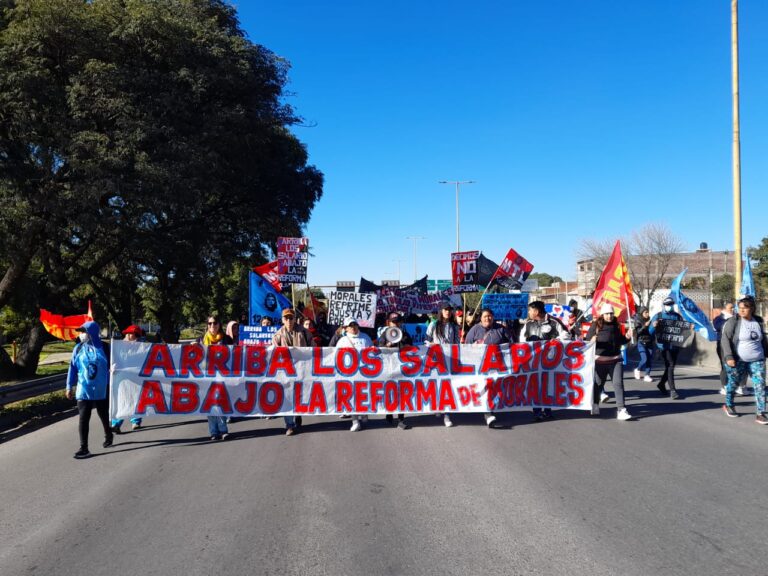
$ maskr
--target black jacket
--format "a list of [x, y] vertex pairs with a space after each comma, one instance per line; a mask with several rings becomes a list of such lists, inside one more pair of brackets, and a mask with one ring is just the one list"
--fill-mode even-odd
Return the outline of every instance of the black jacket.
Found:
[[615, 321], [611, 323], [604, 323], [602, 329], [598, 329], [598, 322], [594, 321], [591, 325], [586, 337], [587, 342], [591, 340], [593, 336], [596, 336], [596, 356], [617, 356], [621, 354], [621, 346], [627, 343], [628, 339], [621, 332], [619, 323]]
[[[738, 360], [737, 352], [738, 344], [738, 338], [741, 318], [737, 313], [725, 322], [722, 331], [722, 337], [720, 342], [722, 354], [724, 360]], [[764, 356], [768, 357], [768, 344], [763, 320], [760, 316], [753, 315], [753, 320], [759, 324], [762, 336], [762, 343]]]

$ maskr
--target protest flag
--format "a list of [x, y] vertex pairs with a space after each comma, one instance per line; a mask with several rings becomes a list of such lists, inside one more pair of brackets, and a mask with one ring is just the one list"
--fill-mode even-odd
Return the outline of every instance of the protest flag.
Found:
[[614, 307], [616, 320], [620, 322], [629, 322], [636, 312], [634, 297], [628, 271], [621, 251], [620, 242], [617, 240], [612, 253], [601, 274], [593, 295], [593, 316], [597, 316], [596, 312], [604, 304], [609, 304]]
[[249, 274], [249, 325], [259, 325], [264, 317], [271, 318], [273, 325], [280, 325], [282, 320], [281, 315], [283, 309], [292, 307], [291, 302], [271, 285], [265, 278], [258, 274], [251, 271]]
[[533, 264], [528, 261], [519, 254], [514, 249], [510, 248], [506, 256], [499, 266], [494, 276], [495, 281], [500, 285], [511, 290], [519, 290], [534, 268]]
[[481, 253], [480, 253], [477, 259], [477, 280], [476, 284], [483, 286], [489, 286], [500, 266], [490, 259], [486, 257]]
[[309, 291], [310, 300], [310, 304], [305, 306], [302, 312], [305, 318], [311, 319], [313, 322], [317, 322], [317, 314], [325, 314], [327, 318], [327, 313], [326, 306], [317, 299], [311, 291]]
[[687, 271], [686, 267], [675, 279], [671, 284], [670, 295], [678, 305], [678, 309], [683, 319], [694, 324], [695, 329], [703, 334], [711, 342], [717, 341], [717, 334], [711, 322], [705, 313], [688, 297], [681, 292], [681, 286], [682, 280]]
[[64, 340], [73, 340], [77, 338], [77, 329], [86, 322], [93, 320], [93, 314], [90, 300], [88, 303], [88, 312], [85, 314], [65, 316], [55, 314], [41, 308], [40, 311], [40, 320], [47, 332], [56, 338]]
[[277, 292], [282, 292], [282, 284], [279, 279], [278, 268], [278, 261], [276, 260], [262, 265], [253, 267], [253, 271], [261, 276], [271, 284]]
[[744, 264], [743, 274], [740, 292], [741, 296], [748, 296], [755, 297], [755, 288], [752, 273], [750, 259], [748, 255], [745, 259], [745, 266]]

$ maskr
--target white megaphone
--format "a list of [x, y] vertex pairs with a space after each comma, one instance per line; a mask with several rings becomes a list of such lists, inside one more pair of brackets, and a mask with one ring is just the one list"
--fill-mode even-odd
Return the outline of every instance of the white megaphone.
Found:
[[384, 334], [384, 338], [387, 343], [392, 344], [397, 344], [402, 340], [403, 336], [403, 332], [398, 326], [392, 326], [385, 329]]

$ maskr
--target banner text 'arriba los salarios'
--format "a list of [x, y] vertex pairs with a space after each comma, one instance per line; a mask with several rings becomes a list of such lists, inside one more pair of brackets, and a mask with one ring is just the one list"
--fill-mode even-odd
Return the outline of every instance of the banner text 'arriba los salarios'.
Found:
[[497, 345], [433, 345], [398, 349], [292, 348], [253, 346], [216, 346], [155, 344], [114, 341], [110, 404], [111, 417], [121, 418], [151, 414], [187, 414], [249, 416], [274, 415], [317, 415], [509, 411], [539, 407], [583, 409], [591, 408], [595, 345], [577, 341], [567, 342], [556, 341]]

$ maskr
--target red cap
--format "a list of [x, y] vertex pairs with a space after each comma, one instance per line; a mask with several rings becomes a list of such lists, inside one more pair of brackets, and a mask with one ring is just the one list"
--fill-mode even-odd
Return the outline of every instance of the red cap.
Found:
[[143, 336], [144, 332], [139, 326], [135, 325], [130, 325], [124, 330], [122, 331], [122, 335], [133, 334], [139, 337]]

